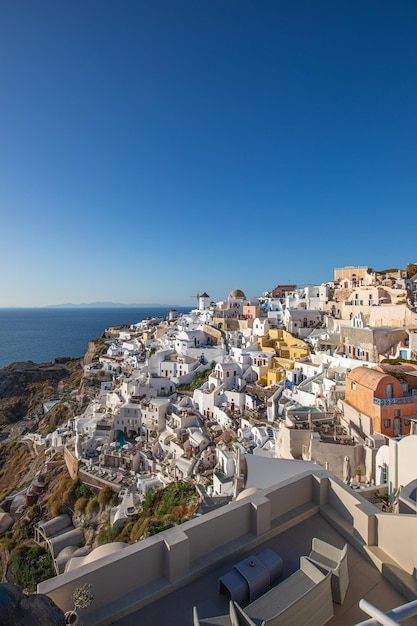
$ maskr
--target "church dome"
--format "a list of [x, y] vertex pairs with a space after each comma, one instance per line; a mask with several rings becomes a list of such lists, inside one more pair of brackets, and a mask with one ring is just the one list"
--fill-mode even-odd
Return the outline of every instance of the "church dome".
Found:
[[241, 299], [246, 300], [246, 296], [243, 291], [239, 289], [234, 289], [236, 290], [231, 291], [229, 295], [229, 298], [232, 299]]

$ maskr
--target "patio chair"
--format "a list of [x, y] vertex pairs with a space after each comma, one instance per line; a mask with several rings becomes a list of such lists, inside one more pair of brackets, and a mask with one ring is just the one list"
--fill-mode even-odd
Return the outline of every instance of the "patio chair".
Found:
[[331, 584], [333, 601], [339, 604], [343, 603], [349, 583], [349, 578], [347, 560], [347, 543], [341, 550], [317, 538], [312, 538], [312, 548], [308, 558], [323, 571], [331, 571]]
[[300, 560], [300, 569], [244, 608], [235, 602], [235, 607], [238, 617], [238, 621], [241, 626], [286, 626], [290, 625], [315, 626], [323, 626], [334, 616], [331, 586], [331, 574], [329, 570], [325, 572], [314, 564], [306, 557], [302, 556]]

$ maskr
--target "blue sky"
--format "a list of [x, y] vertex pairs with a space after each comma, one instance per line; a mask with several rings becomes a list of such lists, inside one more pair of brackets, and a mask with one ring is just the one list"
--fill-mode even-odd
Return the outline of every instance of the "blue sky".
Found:
[[23, 306], [100, 301], [194, 305], [193, 293], [205, 291], [217, 301], [237, 287], [252, 297], [283, 283], [321, 283], [332, 279], [334, 267], [363, 264], [379, 270], [417, 262], [416, 244], [417, 156], [417, 3], [413, 0], [319, 0], [147, 0], [75, 0], [68, 2], [22, 0], [2, 4], [0, 20], [0, 306]]

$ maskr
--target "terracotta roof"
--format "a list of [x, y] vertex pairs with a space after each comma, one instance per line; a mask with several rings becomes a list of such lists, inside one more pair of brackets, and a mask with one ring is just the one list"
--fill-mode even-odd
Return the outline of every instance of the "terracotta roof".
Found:
[[357, 367], [350, 372], [348, 378], [349, 380], [357, 382], [361, 384], [361, 385], [370, 389], [375, 389], [382, 379], [390, 377], [390, 375], [381, 372], [375, 369], [364, 367]]
[[387, 374], [404, 373], [408, 373], [417, 371], [417, 366], [412, 364], [403, 363], [395, 364], [384, 363], [380, 363], [375, 369], [376, 369]]

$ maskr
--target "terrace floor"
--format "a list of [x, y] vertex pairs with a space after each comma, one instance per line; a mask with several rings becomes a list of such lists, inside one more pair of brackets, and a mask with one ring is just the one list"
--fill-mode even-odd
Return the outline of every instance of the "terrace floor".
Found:
[[[309, 554], [311, 547], [311, 538], [317, 537], [340, 548], [346, 543], [343, 537], [318, 513], [310, 518], [267, 540], [252, 550], [221, 562], [192, 581], [127, 616], [111, 623], [120, 626], [193, 626], [193, 605], [197, 606], [199, 619], [228, 613], [228, 596], [218, 592], [218, 578], [228, 572], [234, 564], [250, 554], [257, 554], [267, 547], [278, 553], [283, 560], [283, 572], [282, 579], [286, 578], [299, 568], [300, 556]], [[387, 611], [407, 602], [370, 562], [349, 544], [348, 551], [349, 587], [343, 605], [334, 604], [334, 617], [328, 622], [329, 626], [352, 626], [370, 618], [359, 607], [359, 602], [363, 597], [380, 610]], [[401, 622], [407, 626], [417, 626], [417, 616]]]

